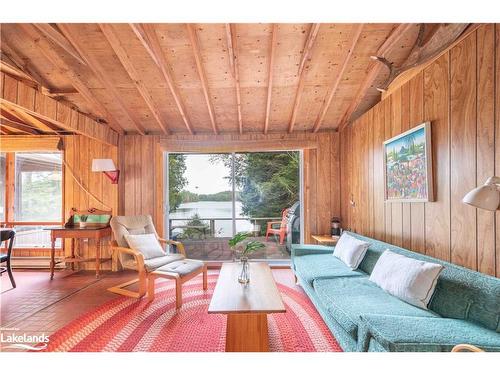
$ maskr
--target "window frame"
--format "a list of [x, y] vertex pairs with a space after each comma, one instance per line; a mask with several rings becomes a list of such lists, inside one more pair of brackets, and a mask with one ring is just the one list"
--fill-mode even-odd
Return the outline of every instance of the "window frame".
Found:
[[[5, 152], [6, 159], [5, 178], [5, 195], [4, 199], [5, 205], [5, 214], [4, 218], [0, 223], [0, 227], [13, 228], [17, 226], [34, 226], [38, 225], [47, 226], [57, 226], [64, 225], [65, 219], [65, 167], [64, 162], [65, 158], [65, 154], [64, 150], [59, 150], [62, 162], [61, 171], [61, 195], [62, 199], [61, 212], [61, 221], [18, 221], [14, 220], [15, 210], [16, 176], [16, 152]], [[46, 251], [50, 248], [32, 247], [15, 247], [13, 251], [31, 250], [38, 251]], [[55, 150], [37, 150], [31, 152], [48, 153], [53, 153]], [[63, 241], [60, 248], [55, 250], [64, 249], [64, 241]], [[19, 153], [25, 153], [31, 151], [19, 151]]]

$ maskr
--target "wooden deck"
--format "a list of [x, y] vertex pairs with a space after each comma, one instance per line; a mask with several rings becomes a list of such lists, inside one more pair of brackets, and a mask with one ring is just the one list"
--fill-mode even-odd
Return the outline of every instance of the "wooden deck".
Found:
[[[182, 240], [182, 242], [185, 246], [186, 252], [188, 258], [204, 260], [205, 261], [223, 261], [232, 260], [236, 257], [234, 253], [229, 247], [228, 242], [228, 238], [205, 238], [207, 239], [193, 240]], [[260, 241], [266, 245], [265, 248], [254, 253], [249, 256], [250, 259], [284, 260], [290, 259], [290, 255], [287, 251], [285, 245], [280, 245], [275, 238], [271, 237], [266, 242], [265, 237], [257, 237], [251, 239]]]

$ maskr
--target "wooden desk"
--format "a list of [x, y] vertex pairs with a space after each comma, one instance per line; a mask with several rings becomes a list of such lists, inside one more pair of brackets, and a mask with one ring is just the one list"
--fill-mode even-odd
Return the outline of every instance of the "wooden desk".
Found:
[[271, 270], [267, 264], [250, 262], [249, 266], [250, 274], [250, 284], [244, 285], [238, 282], [238, 276], [241, 270], [241, 263], [223, 263], [208, 311], [209, 314], [227, 314], [226, 348], [226, 352], [262, 352], [269, 351], [268, 329], [267, 314], [286, 312], [280, 293], [273, 278]]
[[[50, 273], [50, 279], [52, 280], [54, 276], [54, 270], [56, 264], [64, 262], [72, 264], [72, 268], [74, 271], [74, 263], [81, 262], [88, 262], [95, 261], [96, 274], [96, 278], [99, 277], [100, 268], [100, 264], [111, 260], [111, 258], [105, 259], [101, 259], [101, 239], [107, 237], [111, 237], [111, 227], [109, 226], [99, 228], [93, 227], [84, 228], [76, 227], [68, 227], [48, 228], [51, 232], [51, 250]], [[75, 239], [94, 239], [96, 242], [96, 258], [85, 259], [75, 254]], [[61, 260], [56, 262], [55, 257], [55, 243], [57, 238], [64, 239], [71, 239], [71, 257], [66, 257]]]
[[341, 236], [337, 236], [333, 237], [330, 235], [312, 235], [310, 236], [320, 244], [327, 245], [335, 245], [340, 237]]

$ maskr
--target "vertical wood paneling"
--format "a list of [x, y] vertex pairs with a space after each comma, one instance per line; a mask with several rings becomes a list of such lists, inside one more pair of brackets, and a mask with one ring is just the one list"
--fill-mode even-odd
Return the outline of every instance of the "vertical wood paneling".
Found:
[[[410, 249], [421, 253], [425, 253], [425, 203], [411, 203], [410, 213], [411, 217], [410, 222]], [[409, 82], [409, 116], [410, 126], [413, 127], [425, 121], [424, 118], [424, 110], [423, 106], [424, 102], [423, 80], [424, 76], [422, 71], [416, 77]]]
[[[495, 73], [493, 78], [491, 79], [495, 81], [495, 154], [495, 175], [500, 176], [500, 103], [500, 32], [500, 28], [497, 23], [495, 26]], [[496, 276], [500, 278], [500, 211], [496, 211], [496, 216]]]
[[[408, 130], [413, 126], [410, 123], [410, 87], [408, 82], [401, 87], [401, 132], [404, 132]], [[402, 246], [406, 248], [411, 248], [411, 203], [404, 202], [402, 205]]]
[[[495, 169], [495, 129], [493, 125], [495, 119], [494, 106], [495, 84], [494, 78], [495, 60], [495, 53], [494, 44], [495, 34], [494, 25], [490, 24], [480, 28], [477, 32], [477, 53], [477, 68], [477, 156], [476, 160], [477, 172], [476, 185], [483, 184], [488, 177], [494, 175]], [[488, 211], [477, 209], [477, 269], [481, 272], [495, 276], [495, 214]]]
[[373, 166], [374, 170], [373, 174], [374, 182], [374, 193], [373, 197], [374, 201], [374, 238], [384, 241], [385, 239], [385, 221], [384, 198], [384, 178], [383, 171], [384, 165], [383, 148], [383, 144], [385, 137], [384, 114], [383, 107], [379, 105], [374, 108], [373, 129]]
[[[500, 175], [500, 97], [500, 65], [498, 56], [500, 35], [499, 25], [486, 24], [427, 66], [410, 80], [341, 132], [341, 151], [349, 154], [341, 156], [342, 185], [341, 204], [352, 223], [364, 222], [363, 215], [371, 215], [363, 207], [370, 207], [372, 202], [359, 202], [360, 199], [373, 200], [374, 218], [373, 236], [394, 244], [401, 244], [405, 247], [488, 274], [499, 276], [500, 260], [500, 214], [477, 209], [462, 203], [463, 196], [474, 187], [482, 184], [490, 175]], [[403, 204], [400, 210], [396, 203], [386, 203], [377, 200], [383, 193], [383, 176], [381, 149], [378, 145], [380, 139], [387, 139], [424, 121], [430, 121], [432, 129], [433, 172], [435, 201], [431, 202]], [[359, 155], [369, 153], [362, 141], [363, 133], [374, 135], [371, 147], [373, 154], [373, 172], [367, 172]], [[357, 197], [357, 208], [349, 207], [344, 200], [352, 193]], [[365, 188], [373, 177], [373, 196], [366, 192], [364, 196], [358, 192]], [[354, 225], [361, 233], [370, 235], [364, 226]], [[345, 146], [349, 144], [353, 145], [349, 151]], [[383, 220], [377, 220], [383, 214]]]
[[[392, 96], [391, 115], [392, 119], [391, 126], [391, 137], [394, 137], [402, 132], [402, 94], [401, 87], [394, 92]], [[392, 202], [392, 241], [395, 245], [402, 246], [403, 232], [403, 224], [402, 207], [402, 203], [396, 202]]]
[[[391, 139], [392, 135], [392, 127], [391, 123], [392, 119], [391, 113], [392, 97], [390, 97], [386, 100], [384, 100], [382, 105], [384, 109], [384, 124], [385, 140]], [[388, 202], [385, 202], [385, 241], [392, 243], [393, 239], [392, 232], [392, 203]]]
[[426, 203], [425, 214], [425, 246], [426, 254], [445, 260], [450, 260], [450, 183], [449, 128], [449, 52], [437, 60], [424, 71], [424, 117], [426, 121], [431, 121], [432, 132], [431, 136], [433, 161], [434, 189], [435, 202]]
[[470, 268], [476, 268], [476, 240], [477, 236], [476, 229], [476, 209], [460, 202], [464, 195], [476, 186], [476, 141], [476, 84], [476, 37], [475, 32], [450, 51], [451, 77], [450, 97], [451, 101], [451, 135], [450, 139], [451, 149], [451, 162], [450, 166], [451, 176], [450, 184], [451, 208], [451, 259], [454, 263]]

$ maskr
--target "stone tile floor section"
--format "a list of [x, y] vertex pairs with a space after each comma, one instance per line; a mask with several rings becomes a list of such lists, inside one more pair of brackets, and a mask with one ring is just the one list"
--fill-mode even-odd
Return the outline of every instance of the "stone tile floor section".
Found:
[[[8, 277], [1, 277], [0, 312], [0, 326], [2, 330], [16, 328], [16, 334], [39, 335], [43, 333], [50, 335], [84, 313], [110, 300], [119, 296], [109, 292], [106, 289], [131, 279], [135, 276], [132, 271], [112, 272], [104, 272], [98, 280], [93, 271], [85, 271], [75, 272], [64, 270], [56, 272], [54, 280], [49, 281], [49, 271], [25, 271], [15, 270], [14, 274], [16, 279], [17, 289], [12, 289]], [[284, 268], [285, 269], [273, 269], [273, 274], [276, 281], [301, 291], [300, 287], [295, 285], [292, 270]], [[218, 270], [209, 270], [210, 273], [218, 273]]]

